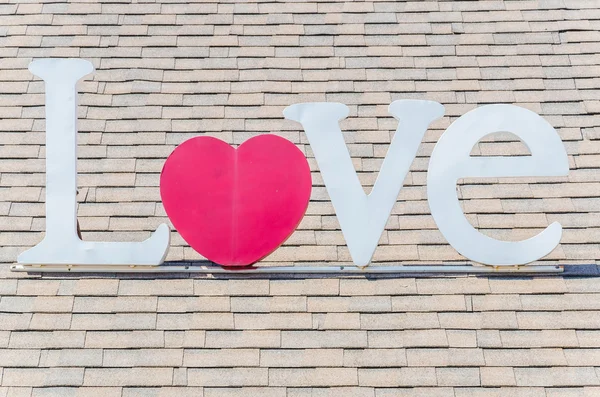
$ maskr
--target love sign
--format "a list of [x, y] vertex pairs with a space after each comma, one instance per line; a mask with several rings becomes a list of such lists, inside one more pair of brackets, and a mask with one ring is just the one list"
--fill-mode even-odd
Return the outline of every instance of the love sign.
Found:
[[[304, 215], [309, 201], [312, 183], [306, 158], [291, 142], [273, 135], [262, 135], [250, 139], [235, 149], [226, 143], [206, 136], [195, 137], [178, 146], [165, 162], [160, 181], [160, 192], [168, 216], [186, 242], [206, 258], [225, 266], [244, 266], [252, 264], [275, 250], [292, 234]], [[544, 257], [560, 243], [562, 227], [555, 222], [533, 238], [517, 242], [500, 241], [483, 235], [470, 225], [460, 207], [456, 190], [457, 179], [469, 177], [567, 176], [569, 168], [565, 149], [555, 129], [534, 112], [512, 105], [488, 105], [473, 110], [454, 121], [438, 141], [431, 156], [427, 177], [427, 194], [432, 216], [444, 237], [459, 253], [476, 262], [497, 266], [523, 265]], [[307, 136], [333, 205], [354, 264], [363, 267], [369, 264], [421, 141], [431, 122], [444, 116], [444, 107], [436, 101], [400, 100], [390, 104], [389, 111], [398, 121], [398, 126], [371, 193], [365, 194], [353, 166], [338, 123], [349, 115], [347, 106], [339, 103], [305, 103], [291, 105], [284, 110], [284, 116], [301, 124]], [[45, 59], [32, 62], [28, 69], [46, 83], [46, 235], [39, 244], [18, 256], [20, 264], [111, 265], [159, 265], [164, 261], [170, 244], [170, 228], [162, 223], [147, 241], [136, 243], [111, 243], [82, 241], [77, 234], [76, 201], [76, 120], [76, 82], [94, 71], [90, 62], [76, 59]], [[482, 138], [495, 132], [509, 132], [520, 138], [529, 148], [531, 155], [519, 157], [470, 157], [471, 148]]]

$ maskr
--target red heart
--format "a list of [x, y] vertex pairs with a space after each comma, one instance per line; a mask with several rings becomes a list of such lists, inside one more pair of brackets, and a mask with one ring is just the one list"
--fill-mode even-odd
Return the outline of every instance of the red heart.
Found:
[[191, 138], [177, 147], [165, 162], [160, 179], [160, 192], [167, 215], [184, 240], [194, 249], [209, 260], [225, 266], [245, 266], [254, 263], [277, 249], [293, 232], [300, 222], [307, 208], [310, 197], [312, 184], [309, 166], [304, 154], [291, 142], [275, 135], [266, 134], [254, 137], [243, 143], [237, 150], [223, 141], [212, 137], [202, 136]]

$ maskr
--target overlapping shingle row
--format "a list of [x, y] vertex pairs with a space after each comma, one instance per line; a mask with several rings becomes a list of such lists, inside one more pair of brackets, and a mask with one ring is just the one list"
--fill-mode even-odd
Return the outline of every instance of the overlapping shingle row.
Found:
[[153, 280], [125, 279], [1, 280], [0, 308], [0, 395], [30, 396], [242, 396], [423, 396], [458, 397], [485, 396], [595, 396], [600, 390], [600, 315], [599, 289], [595, 279], [540, 278], [529, 280], [466, 277], [453, 279], [409, 279], [209, 280], [205, 279]]

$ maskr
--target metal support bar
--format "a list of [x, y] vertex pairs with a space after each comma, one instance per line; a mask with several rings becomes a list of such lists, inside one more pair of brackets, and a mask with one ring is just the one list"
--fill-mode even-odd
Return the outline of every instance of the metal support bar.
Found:
[[361, 274], [365, 275], [374, 274], [525, 274], [564, 273], [564, 267], [556, 265], [510, 266], [496, 266], [448, 265], [411, 265], [371, 266], [363, 268], [355, 266], [274, 266], [252, 267], [236, 269], [228, 269], [212, 265], [171, 265], [151, 266], [141, 265], [121, 266], [67, 265], [11, 265], [11, 271], [16, 272], [45, 273], [144, 273], [152, 274], [183, 273], [216, 274], [228, 274], [232, 275], [243, 274]]

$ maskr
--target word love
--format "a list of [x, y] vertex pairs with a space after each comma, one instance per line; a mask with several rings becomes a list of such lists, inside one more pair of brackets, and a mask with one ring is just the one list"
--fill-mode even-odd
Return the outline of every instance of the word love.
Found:
[[[277, 136], [263, 135], [249, 140], [236, 149], [214, 138], [196, 137], [183, 143], [168, 158], [162, 171], [160, 191], [167, 214], [182, 236], [193, 248], [215, 262], [229, 266], [248, 265], [275, 250], [293, 231], [304, 215], [310, 194], [311, 182], [306, 159], [293, 144]], [[555, 129], [534, 112], [513, 105], [488, 105], [473, 110], [454, 121], [437, 142], [430, 159], [427, 180], [427, 195], [432, 215], [442, 234], [457, 251], [473, 261], [496, 266], [528, 264], [548, 254], [560, 243], [563, 227], [555, 222], [533, 238], [517, 242], [500, 241], [481, 234], [469, 224], [460, 207], [456, 189], [458, 179], [472, 177], [519, 177], [568, 175], [567, 153]], [[422, 138], [431, 122], [444, 116], [444, 107], [436, 101], [402, 100], [391, 103], [388, 111], [400, 122], [371, 193], [365, 194], [353, 166], [338, 123], [349, 115], [347, 106], [337, 103], [307, 103], [291, 105], [284, 110], [285, 118], [299, 122], [304, 128], [338, 218], [352, 258], [357, 266], [367, 266], [373, 255], [409, 168], [415, 157]], [[47, 174], [46, 201], [46, 236], [42, 242], [19, 256], [18, 263], [27, 264], [132, 265], [160, 265], [168, 252], [170, 231], [167, 225], [161, 225], [148, 240], [138, 243], [114, 243], [84, 242], [77, 236], [76, 223], [76, 82], [94, 71], [90, 62], [73, 59], [45, 59], [33, 62], [28, 69], [46, 82]], [[497, 132], [509, 132], [520, 138], [530, 150], [531, 156], [513, 157], [470, 157], [470, 151], [481, 138]]]

